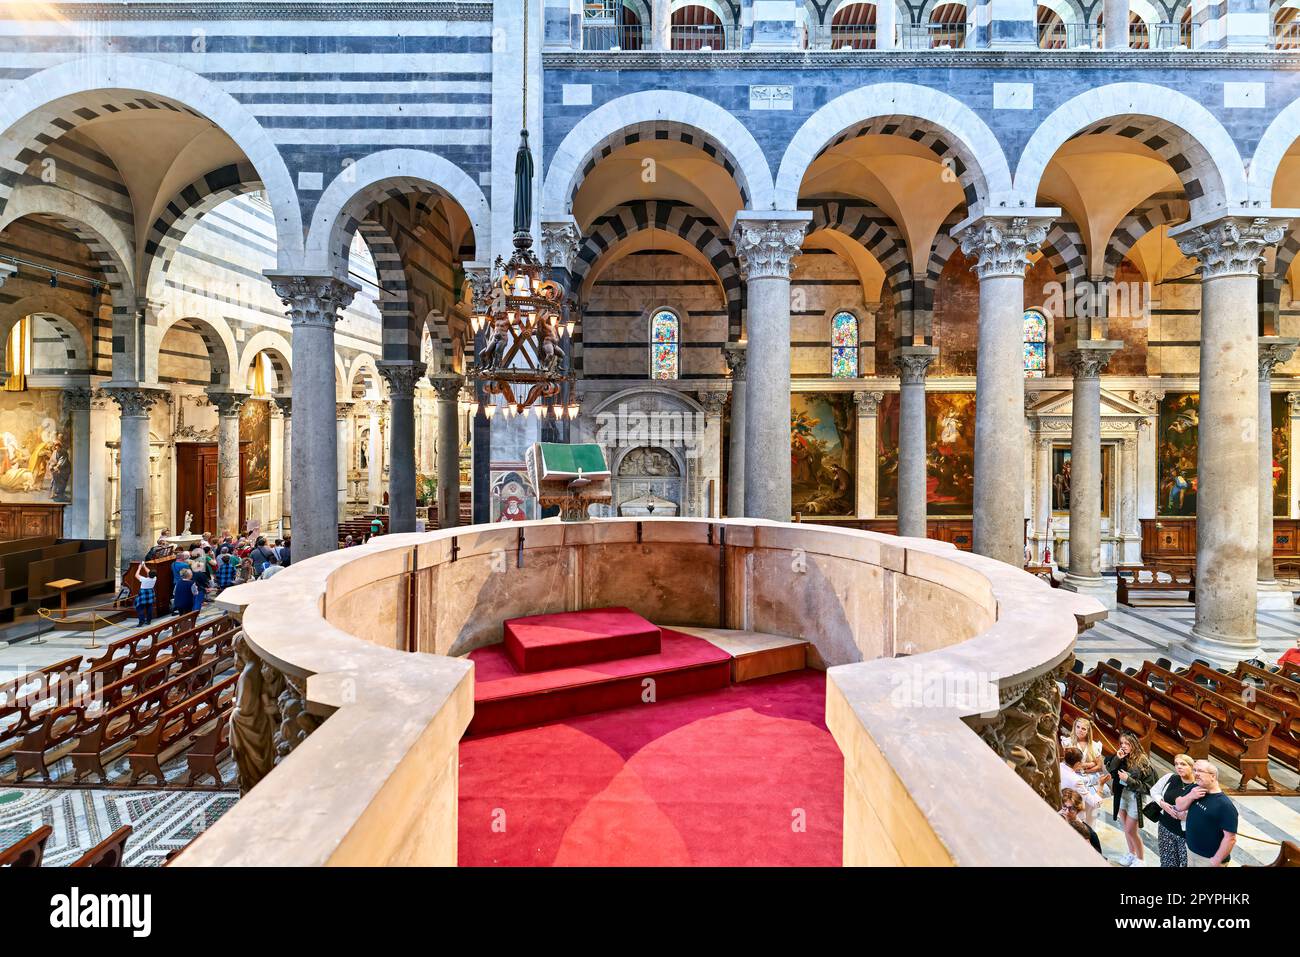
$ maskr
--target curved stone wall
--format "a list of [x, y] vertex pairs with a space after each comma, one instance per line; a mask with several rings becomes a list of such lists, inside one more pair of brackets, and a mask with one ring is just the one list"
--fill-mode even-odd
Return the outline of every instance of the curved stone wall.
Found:
[[176, 864], [455, 864], [457, 744], [472, 715], [472, 663], [455, 655], [499, 639], [503, 619], [525, 613], [625, 603], [657, 623], [739, 628], [805, 638], [828, 673], [827, 723], [845, 755], [845, 862], [893, 864], [1094, 863], [1095, 855], [971, 728], [1003, 748], [1011, 738], [1005, 717], [1044, 687], [1069, 654], [1078, 629], [1105, 614], [1095, 601], [1055, 590], [1016, 569], [933, 542], [817, 526], [740, 520], [620, 519], [577, 524], [538, 522], [391, 536], [294, 565], [271, 580], [229, 589], [221, 602], [242, 616], [248, 650], [285, 678], [279, 717], [298, 715], [298, 688], [308, 714], [274, 740], [284, 755], [273, 771], [179, 858]]

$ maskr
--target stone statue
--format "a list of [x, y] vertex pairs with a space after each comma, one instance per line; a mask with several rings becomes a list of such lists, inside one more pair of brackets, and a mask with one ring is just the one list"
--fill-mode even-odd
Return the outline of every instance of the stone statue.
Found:
[[478, 354], [480, 366], [485, 371], [493, 371], [498, 369], [503, 365], [509, 334], [509, 322], [505, 314], [499, 313], [490, 320], [489, 332], [484, 345]]
[[241, 794], [245, 794], [274, 768], [276, 754], [274, 737], [278, 724], [279, 715], [276, 701], [281, 690], [278, 672], [263, 663], [247, 644], [241, 632], [235, 643], [237, 662], [240, 672], [236, 692], [236, 705], [229, 720], [229, 736], [233, 755], [237, 766]]
[[561, 373], [560, 367], [566, 355], [559, 344], [558, 321], [553, 315], [543, 326], [540, 350], [540, 360], [541, 370], [548, 375], [555, 376]]
[[181, 536], [188, 536], [192, 534], [191, 525], [192, 525], [193, 517], [192, 512], [187, 510], [185, 513], [183, 527], [181, 532]]

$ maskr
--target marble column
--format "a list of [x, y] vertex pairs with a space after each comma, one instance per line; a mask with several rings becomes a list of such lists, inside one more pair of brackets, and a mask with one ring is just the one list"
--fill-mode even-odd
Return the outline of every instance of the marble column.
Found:
[[725, 513], [729, 517], [743, 517], [745, 497], [745, 430], [746, 360], [747, 344], [743, 341], [730, 343], [723, 347], [724, 358], [731, 375], [731, 413]]
[[289, 464], [292, 460], [292, 397], [288, 395], [275, 395], [272, 399], [282, 414], [282, 481], [281, 504], [281, 531], [283, 537], [290, 537], [292, 533], [292, 492], [291, 471]]
[[425, 363], [407, 360], [379, 362], [378, 367], [387, 384], [390, 414], [389, 503], [389, 532], [412, 532], [416, 530], [416, 478], [414, 398], [416, 384], [426, 371]]
[[1259, 655], [1256, 618], [1259, 529], [1258, 343], [1257, 276], [1266, 251], [1284, 236], [1284, 224], [1267, 218], [1230, 214], [1181, 227], [1172, 233], [1184, 255], [1198, 258], [1201, 270], [1201, 319], [1196, 581], [1197, 605], [1191, 636], [1182, 649], [1173, 649], [1182, 657], [1203, 657], [1215, 664], [1227, 664]]
[[1129, 0], [1103, 0], [1103, 31], [1102, 46], [1106, 49], [1128, 49], [1130, 40], [1129, 33], [1129, 22], [1130, 4]]
[[891, 353], [891, 359], [900, 372], [898, 478], [897, 499], [899, 536], [927, 538], [927, 503], [926, 378], [928, 369], [939, 352], [935, 346], [901, 346]]
[[894, 2], [876, 3], [876, 50], [893, 50], [896, 46], [895, 36], [896, 32], [896, 16], [897, 6]]
[[651, 34], [648, 45], [650, 50], [666, 50], [671, 49], [671, 0], [651, 0], [651, 22], [650, 26]]
[[337, 549], [337, 508], [329, 485], [338, 468], [336, 431], [330, 427], [330, 414], [336, 398], [334, 348], [334, 327], [340, 312], [350, 303], [358, 287], [335, 276], [302, 276], [267, 274], [276, 293], [285, 304], [291, 322], [292, 364], [295, 380], [296, 412], [300, 434], [311, 438], [294, 444], [291, 465], [292, 496], [298, 507], [293, 546], [294, 559], [298, 561]]
[[982, 218], [961, 232], [962, 253], [976, 258], [975, 270], [979, 278], [979, 313], [977, 346], [975, 468], [973, 504], [973, 551], [1021, 567], [1024, 559], [1024, 440], [1024, 373], [1023, 338], [1024, 277], [1030, 256], [1045, 239], [1049, 219], [1038, 217]]
[[438, 424], [436, 452], [436, 466], [438, 521], [440, 529], [459, 526], [459, 506], [460, 494], [459, 471], [460, 449], [459, 420], [459, 396], [465, 380], [463, 376], [452, 373], [434, 373], [429, 378], [438, 396], [436, 401]]
[[856, 493], [856, 518], [875, 518], [877, 513], [878, 483], [878, 408], [883, 396], [882, 392], [854, 391], [853, 397], [857, 412]]
[[1294, 354], [1298, 340], [1269, 336], [1259, 338], [1258, 383], [1258, 421], [1259, 499], [1258, 503], [1259, 525], [1259, 543], [1257, 559], [1257, 610], [1291, 610], [1295, 605], [1289, 586], [1282, 586], [1276, 579], [1273, 556], [1274, 543], [1273, 514], [1273, 430], [1271, 392], [1272, 373], [1275, 367], [1289, 360]]
[[243, 405], [250, 397], [249, 392], [211, 388], [206, 394], [218, 413], [217, 514], [217, 529], [195, 529], [195, 531], [213, 532], [219, 537], [227, 532], [237, 535], [244, 530], [240, 527], [240, 413]]
[[367, 508], [370, 513], [377, 513], [382, 502], [383, 447], [381, 418], [382, 404], [379, 400], [372, 400], [364, 404], [367, 410], [367, 426], [368, 434], [366, 450], [367, 468]]
[[[714, 518], [721, 517], [722, 421], [728, 393], [723, 391], [702, 391], [697, 394], [705, 413], [705, 423], [700, 445], [696, 449], [698, 471], [701, 479], [701, 508], [698, 514]], [[679, 514], [690, 514], [684, 497], [683, 506]], [[706, 492], [710, 486], [712, 490], [711, 496]]]
[[794, 257], [800, 253], [803, 236], [811, 220], [811, 212], [758, 212], [743, 210], [737, 215], [733, 231], [734, 246], [747, 284], [748, 320], [745, 426], [745, 516], [784, 522], [791, 521], [790, 404], [790, 281]]
[[65, 450], [71, 464], [71, 477], [68, 489], [70, 504], [65, 508], [63, 532], [66, 538], [91, 538], [91, 490], [92, 480], [91, 457], [91, 417], [92, 389], [85, 387], [73, 387], [62, 390], [63, 406], [69, 417], [71, 429], [71, 448]]
[[164, 390], [132, 384], [111, 384], [103, 387], [121, 409], [121, 425], [119, 455], [120, 523], [119, 564], [123, 569], [131, 562], [142, 558], [152, 545], [154, 532], [149, 517], [152, 513], [151, 495], [149, 417], [153, 405], [164, 398]]
[[1073, 374], [1071, 451], [1069, 565], [1061, 587], [1096, 598], [1109, 609], [1115, 608], [1115, 582], [1101, 576], [1101, 515], [1102, 479], [1100, 374], [1115, 351], [1122, 347], [1122, 342], [1103, 340], [1080, 340], [1071, 344], [1064, 357]]
[[347, 508], [349, 496], [349, 466], [352, 459], [351, 437], [353, 402], [336, 402], [336, 445], [337, 449], [336, 482], [337, 486], [335, 508], [339, 522], [347, 518]]

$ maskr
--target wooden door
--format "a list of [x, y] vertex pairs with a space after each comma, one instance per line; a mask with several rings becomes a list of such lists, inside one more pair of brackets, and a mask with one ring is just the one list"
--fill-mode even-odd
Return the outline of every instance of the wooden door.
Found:
[[193, 514], [191, 530], [196, 533], [216, 530], [217, 483], [217, 449], [215, 443], [179, 443], [177, 447], [176, 505], [173, 532], [179, 534], [184, 526], [184, 518], [186, 511]]

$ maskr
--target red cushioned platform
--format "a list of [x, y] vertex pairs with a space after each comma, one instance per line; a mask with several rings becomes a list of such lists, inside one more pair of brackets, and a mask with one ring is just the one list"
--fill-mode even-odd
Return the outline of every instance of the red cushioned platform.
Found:
[[646, 678], [654, 678], [654, 697], [656, 701], [691, 692], [723, 688], [729, 685], [731, 656], [707, 641], [666, 629], [662, 631], [660, 652], [544, 672], [521, 673], [513, 666], [503, 646], [496, 645], [474, 651], [469, 656], [475, 663], [475, 713], [467, 733], [472, 735], [528, 725], [642, 703]]
[[537, 672], [660, 652], [660, 629], [626, 607], [609, 607], [571, 612], [530, 616], [506, 620], [504, 624], [505, 649], [515, 667], [522, 672]]

